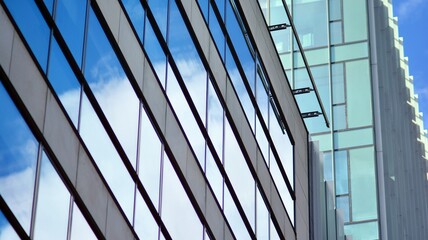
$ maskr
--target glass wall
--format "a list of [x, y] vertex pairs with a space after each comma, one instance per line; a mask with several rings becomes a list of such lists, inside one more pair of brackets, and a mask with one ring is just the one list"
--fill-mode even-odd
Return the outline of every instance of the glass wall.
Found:
[[[377, 201], [372, 104], [367, 22], [367, 1], [363, 0], [289, 0], [288, 7], [294, 21], [299, 38], [323, 103], [332, 126], [328, 129], [313, 118], [305, 120], [313, 140], [320, 140], [320, 149], [323, 153], [324, 167], [325, 181], [335, 180], [336, 206], [344, 212], [345, 234], [352, 235], [353, 239], [377, 239], [379, 235], [378, 230]], [[307, 77], [298, 58], [290, 58], [290, 52], [298, 53], [296, 41], [285, 34], [279, 35], [276, 30], [271, 34], [290, 82], [296, 88], [304, 86]], [[268, 26], [286, 22], [284, 7], [281, 0], [264, 0], [259, 2], [267, 20]], [[312, 107], [306, 102], [301, 109], [303, 113]], [[302, 96], [296, 96], [298, 101]]]

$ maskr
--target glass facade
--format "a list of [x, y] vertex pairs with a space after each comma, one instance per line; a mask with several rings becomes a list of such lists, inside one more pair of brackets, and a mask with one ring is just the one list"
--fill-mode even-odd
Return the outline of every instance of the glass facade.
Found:
[[[112, 12], [105, 12], [102, 2], [88, 0], [70, 1], [57, 0], [20, 2], [6, 0], [1, 2], [1, 7], [16, 29], [16, 37], [23, 41], [47, 86], [48, 100], [57, 103], [81, 145], [78, 160], [86, 153], [112, 198], [107, 204], [108, 212], [112, 204], [118, 208], [118, 215], [136, 238], [147, 239], [215, 239], [217, 230], [222, 228], [225, 239], [228, 228], [235, 239], [283, 239], [285, 234], [296, 234], [296, 198], [297, 184], [295, 176], [295, 142], [290, 130], [294, 125], [289, 125], [282, 116], [288, 109], [281, 109], [273, 92], [269, 75], [245, 24], [245, 19], [233, 0], [209, 1], [198, 1], [195, 8], [204, 21], [199, 24], [208, 29], [208, 37], [213, 40], [210, 54], [221, 56], [218, 65], [226, 70], [220, 79], [215, 67], [208, 63], [181, 1], [166, 0], [156, 1], [122, 0], [112, 7]], [[102, 238], [105, 231], [91, 214], [73, 181], [65, 174], [67, 170], [34, 122], [30, 113], [10, 82], [7, 69], [2, 65], [0, 132], [0, 195], [2, 200], [0, 216], [0, 239], [12, 239], [18, 234], [20, 238], [41, 239], [87, 239]], [[135, 38], [139, 48], [132, 50], [145, 57], [145, 63], [139, 66], [144, 77], [136, 76], [127, 57], [135, 56], [122, 50], [122, 37]], [[161, 89], [157, 105], [154, 109], [144, 89], [151, 82]], [[210, 225], [209, 215], [218, 207], [221, 226]], [[172, 127], [170, 122], [156, 118], [157, 110], [167, 105], [163, 114], [164, 119], [177, 119], [177, 125]], [[119, 16], [119, 38], [110, 22], [111, 16]], [[241, 122], [235, 122], [233, 111], [242, 111]], [[205, 193], [193, 191], [195, 185], [204, 185]], [[57, 140], [67, 148], [67, 136]], [[177, 146], [188, 146], [188, 150], [175, 151]], [[254, 140], [254, 145], [244, 146], [248, 139]], [[222, 91], [222, 82], [227, 84], [225, 96]], [[201, 196], [205, 196], [205, 208], [200, 203]], [[274, 213], [278, 208], [284, 216]], [[300, 135], [306, 141], [306, 131]], [[283, 231], [285, 225], [293, 231]], [[122, 35], [122, 28], [130, 30]], [[299, 148], [307, 147], [305, 142]]]
[[[377, 187], [376, 182], [371, 79], [368, 46], [367, 11], [367, 4], [365, 0], [358, 1], [336, 0], [291, 0], [287, 3], [305, 54], [332, 127], [328, 129], [313, 118], [306, 118], [305, 121], [312, 136], [313, 140], [319, 140], [324, 162], [324, 176], [327, 181], [335, 180], [336, 206], [344, 212], [345, 234], [351, 235], [356, 239], [378, 239]], [[298, 59], [292, 57], [283, 67], [287, 72], [287, 76], [294, 88], [301, 88], [308, 78]], [[259, 1], [269, 25], [278, 24], [276, 19], [286, 14], [284, 9], [283, 0]], [[276, 32], [272, 32], [272, 37], [281, 59], [288, 58], [292, 51], [295, 56], [300, 51], [296, 43], [295, 39], [285, 36], [278, 38]], [[299, 107], [309, 108], [308, 103], [303, 101]], [[283, 47], [285, 38], [288, 46]], [[281, 31], [290, 31], [290, 28]]]

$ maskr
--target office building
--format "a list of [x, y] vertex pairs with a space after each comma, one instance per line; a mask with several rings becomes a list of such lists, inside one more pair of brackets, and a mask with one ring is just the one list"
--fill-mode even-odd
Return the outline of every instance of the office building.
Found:
[[[303, 63], [307, 61], [332, 127], [328, 128], [316, 118], [304, 119], [313, 140], [318, 140], [323, 162], [325, 182], [334, 181], [335, 203], [338, 214], [327, 218], [327, 231], [314, 233], [314, 239], [342, 239], [343, 235], [357, 239], [428, 239], [427, 157], [426, 138], [413, 87], [413, 78], [409, 75], [407, 59], [404, 55], [402, 38], [398, 36], [397, 18], [393, 17], [391, 1], [383, 0], [258, 0], [261, 6], [291, 86], [295, 90], [300, 90], [310, 80]], [[302, 111], [312, 107], [313, 102], [307, 100], [299, 94], [296, 98]], [[303, 46], [306, 59], [302, 58], [298, 45]], [[291, 25], [290, 16], [293, 16], [295, 30]], [[344, 229], [339, 228], [340, 220], [344, 222]], [[285, 28], [274, 27], [285, 23]], [[296, 33], [301, 41], [295, 37]]]
[[[1, 0], [0, 12], [0, 239], [270, 239], [310, 239], [308, 155], [316, 155], [308, 141], [308, 133], [302, 117], [316, 111], [325, 114], [316, 91], [312, 109], [300, 113], [257, 1], [135, 0], [21, 0]], [[326, 126], [327, 118], [319, 117]]]

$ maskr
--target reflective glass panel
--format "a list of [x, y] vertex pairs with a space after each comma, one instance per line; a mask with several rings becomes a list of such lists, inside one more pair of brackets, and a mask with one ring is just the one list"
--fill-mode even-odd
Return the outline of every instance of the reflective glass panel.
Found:
[[330, 23], [330, 40], [331, 44], [339, 44], [343, 42], [342, 29], [342, 22], [340, 21], [336, 22], [334, 22]]
[[139, 107], [139, 101], [113, 50], [106, 37], [94, 13], [91, 8], [89, 19], [90, 18], [88, 29], [89, 34], [88, 37], [86, 58], [85, 75], [90, 87], [121, 144], [131, 162], [135, 168], [136, 156], [137, 142]]
[[298, 34], [300, 40], [303, 48], [310, 48], [324, 46], [328, 45], [327, 38], [327, 21], [326, 0], [294, 0], [293, 3], [293, 11], [294, 21]]
[[38, 144], [29, 128], [7, 93], [2, 84], [0, 84], [0, 141], [0, 194], [8, 205], [26, 232], [29, 234], [32, 211], [33, 195], [35, 183], [35, 178]]
[[128, 172], [107, 134], [85, 94], [82, 99], [80, 134], [85, 144], [107, 182], [129, 220], [132, 221], [133, 210], [134, 206], [134, 184]]
[[83, 239], [88, 240], [97, 239], [89, 225], [78, 207], [74, 202], [73, 204], [73, 213], [72, 217], [71, 234], [71, 240], [81, 240]]
[[144, 11], [142, 6], [139, 0], [122, 0], [122, 2], [129, 17], [141, 41], [143, 42], [144, 28], [145, 11]]
[[161, 216], [170, 234], [173, 239], [201, 239], [203, 234], [203, 227], [179, 179], [168, 158], [165, 153], [165, 155], [162, 194], [162, 205]]
[[42, 154], [40, 175], [38, 193], [35, 224], [34, 235], [34, 239], [66, 239], [67, 235], [70, 201], [70, 194], [54, 168], [44, 152]]
[[264, 240], [268, 240], [269, 238], [269, 219], [270, 221], [269, 213], [258, 189], [256, 192], [256, 202], [257, 206], [256, 215], [257, 213], [256, 222], [256, 235], [257, 239]]
[[157, 239], [159, 229], [157, 224], [147, 206], [146, 203], [139, 193], [137, 193], [136, 200], [135, 213], [135, 217], [134, 228], [137, 234], [140, 238], [141, 239]]
[[61, 102], [66, 110], [74, 125], [77, 128], [78, 117], [80, 101], [81, 87], [63, 54], [55, 39], [54, 38], [51, 44], [49, 65], [48, 70], [48, 78], [59, 98]]
[[336, 204], [337, 208], [343, 211], [343, 218], [344, 222], [349, 222], [349, 197], [347, 196], [336, 197]]
[[139, 166], [139, 170], [138, 174], [141, 181], [152, 201], [155, 207], [158, 207], [159, 200], [159, 196], [161, 156], [161, 142], [158, 137], [143, 107], [141, 110], [142, 111], [140, 123], [140, 143]]
[[367, 10], [366, 6], [367, 2], [366, 0], [343, 0], [343, 18], [345, 38], [345, 42], [351, 42], [355, 41], [366, 40], [368, 35], [367, 24]]
[[37, 6], [35, 1], [29, 0], [15, 1], [17, 0], [5, 0], [4, 2], [11, 13], [19, 28], [30, 47], [36, 58], [43, 70], [46, 70], [47, 59], [48, 53], [48, 47], [50, 35], [50, 31]]
[[335, 169], [336, 189], [336, 193], [337, 195], [346, 194], [348, 193], [348, 160], [347, 151], [336, 151], [335, 154]]
[[72, 1], [66, 0], [57, 0], [56, 7], [55, 21], [61, 33], [79, 66], [80, 66], [82, 59], [83, 46], [84, 32], [86, 13], [86, 6], [87, 8], [86, 0], [76, 0]]

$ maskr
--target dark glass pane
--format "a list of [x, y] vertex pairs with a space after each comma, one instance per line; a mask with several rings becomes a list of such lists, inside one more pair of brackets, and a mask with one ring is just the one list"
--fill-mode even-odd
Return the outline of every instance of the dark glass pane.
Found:
[[12, 15], [18, 26], [20, 30], [23, 34], [31, 49], [39, 63], [42, 67], [42, 69], [46, 70], [47, 59], [48, 53], [48, 47], [50, 35], [50, 31], [37, 6], [35, 1], [29, 0], [15, 1], [17, 0], [4, 0], [5, 3]]
[[0, 194], [8, 205], [26, 232], [29, 234], [32, 211], [33, 195], [35, 183], [35, 177], [37, 157], [37, 152], [38, 144], [32, 133], [14, 104], [8, 95], [2, 84], [0, 84], [0, 167]]

